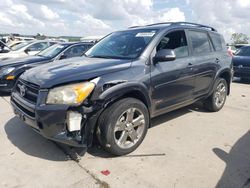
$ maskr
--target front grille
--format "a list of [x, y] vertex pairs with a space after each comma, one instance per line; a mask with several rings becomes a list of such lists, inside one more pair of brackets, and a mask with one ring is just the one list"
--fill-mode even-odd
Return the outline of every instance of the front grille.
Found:
[[35, 118], [35, 113], [27, 109], [14, 100], [13, 99], [13, 103], [23, 112], [25, 113], [23, 114], [25, 114], [32, 118]]
[[20, 96], [29, 102], [34, 103], [32, 104], [36, 104], [37, 102], [39, 91], [39, 86], [36, 85], [29, 82], [27, 82], [23, 80], [19, 79], [16, 85], [15, 90]]

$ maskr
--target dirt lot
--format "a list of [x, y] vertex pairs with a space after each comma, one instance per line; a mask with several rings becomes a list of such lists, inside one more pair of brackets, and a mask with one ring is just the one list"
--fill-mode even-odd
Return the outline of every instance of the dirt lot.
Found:
[[[236, 81], [232, 86], [232, 92], [226, 103], [224, 109], [217, 113], [210, 113], [204, 110], [198, 105], [193, 105], [186, 108], [175, 111], [154, 119], [152, 125], [142, 145], [134, 152], [127, 156], [115, 158], [106, 153], [96, 146], [90, 149], [81, 159], [79, 163], [71, 160], [65, 151], [52, 142], [43, 138], [17, 119], [13, 114], [9, 104], [9, 97], [0, 97], [0, 104], [0, 187], [110, 187], [170, 187], [181, 188], [192, 187], [203, 188], [221, 187], [225, 188], [246, 187], [250, 187], [250, 134], [249, 130], [250, 124], [250, 83], [243, 83]], [[101, 173], [102, 170], [109, 170], [110, 174], [106, 176]]]

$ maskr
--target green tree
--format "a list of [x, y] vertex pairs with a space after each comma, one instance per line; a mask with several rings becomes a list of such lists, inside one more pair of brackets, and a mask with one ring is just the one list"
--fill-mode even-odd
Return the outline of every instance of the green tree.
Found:
[[234, 45], [235, 44], [248, 44], [249, 37], [245, 34], [241, 33], [233, 33], [231, 37], [231, 39]]

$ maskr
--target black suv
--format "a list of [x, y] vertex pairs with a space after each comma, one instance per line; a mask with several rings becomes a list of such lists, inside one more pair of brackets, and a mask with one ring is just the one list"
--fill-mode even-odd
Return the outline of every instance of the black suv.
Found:
[[114, 32], [107, 36], [86, 52], [84, 57], [75, 58], [62, 62], [43, 65], [27, 71], [20, 77], [12, 94], [11, 101], [16, 115], [46, 138], [77, 147], [90, 147], [94, 138], [98, 139], [101, 145], [110, 152], [116, 155], [128, 154], [137, 148], [143, 140], [150, 124], [150, 119], [162, 114], [191, 104], [197, 101], [203, 101], [207, 109], [211, 111], [219, 111], [223, 106], [230, 91], [230, 86], [232, 75], [232, 68], [231, 59], [228, 55], [223, 37], [213, 28], [202, 25], [184, 22], [175, 23], [161, 23], [138, 27], [133, 27], [123, 31]]

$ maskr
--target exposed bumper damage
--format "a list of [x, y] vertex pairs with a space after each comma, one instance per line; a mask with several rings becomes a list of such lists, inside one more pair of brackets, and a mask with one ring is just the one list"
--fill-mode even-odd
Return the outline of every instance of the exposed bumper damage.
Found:
[[[66, 105], [45, 105], [42, 100], [38, 101], [38, 104], [30, 104], [20, 96], [17, 92], [13, 92], [11, 98], [11, 103], [15, 114], [24, 122], [31, 127], [37, 132], [46, 138], [51, 140], [69, 145], [75, 147], [90, 147], [92, 143], [93, 138], [93, 134], [95, 130], [95, 126], [98, 118], [102, 110], [101, 105], [94, 105], [91, 107], [79, 106], [81, 107], [73, 107]], [[44, 98], [46, 96], [46, 92], [40, 92], [39, 98]]]

